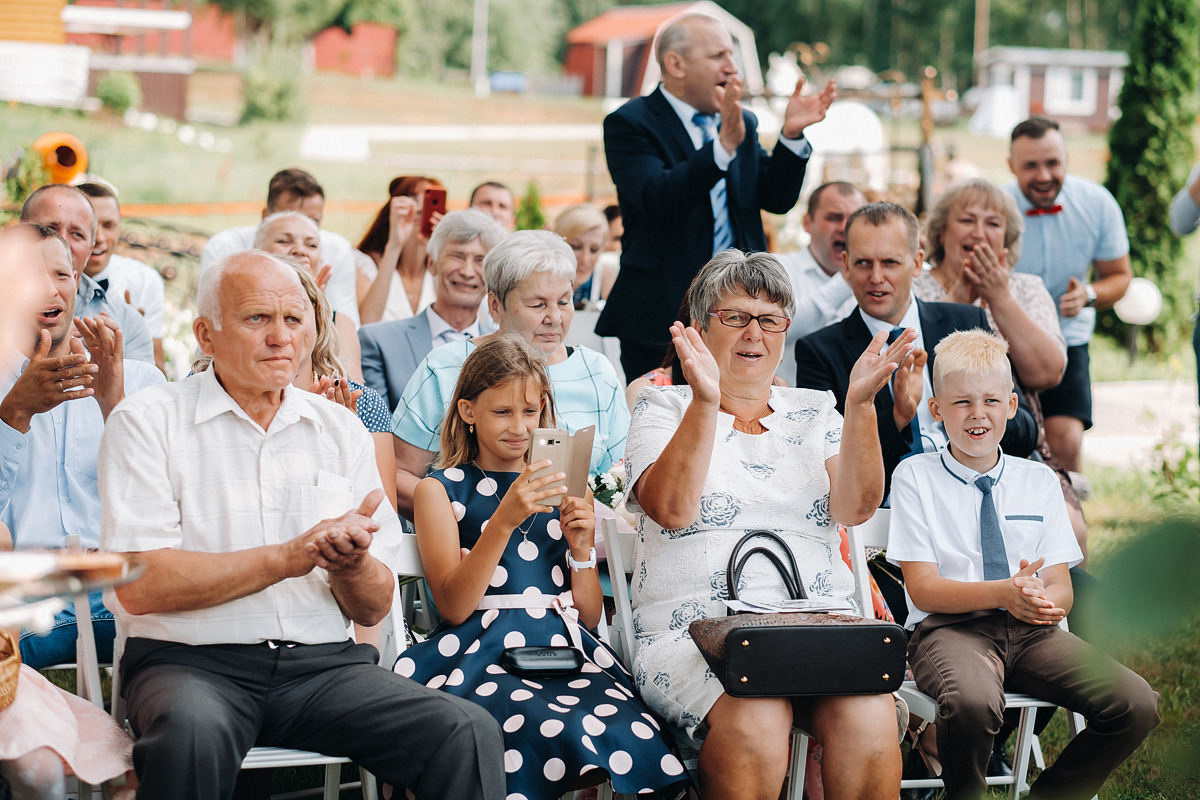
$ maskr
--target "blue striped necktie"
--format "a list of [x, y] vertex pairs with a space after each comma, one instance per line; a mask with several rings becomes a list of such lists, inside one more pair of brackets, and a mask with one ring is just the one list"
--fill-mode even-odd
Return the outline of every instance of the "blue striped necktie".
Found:
[[[728, 210], [726, 186], [726, 178], [721, 178], [710, 191], [710, 197], [713, 210], [713, 256], [728, 249], [733, 245], [733, 235]], [[692, 118], [693, 123], [702, 130], [702, 143], [708, 143], [714, 139], [713, 133], [716, 121], [715, 115], [696, 112]]]
[[[909, 451], [900, 458], [902, 460], [924, 452], [924, 445], [918, 413], [913, 418], [910, 424], [910, 428], [912, 433], [912, 442]], [[889, 332], [887, 342], [890, 344], [894, 343], [905, 330], [900, 327], [895, 327]]]
[[985, 580], [1007, 579], [1011, 576], [1008, 560], [992, 492], [996, 480], [986, 475], [981, 475], [973, 483], [982, 493], [980, 516], [980, 539]]

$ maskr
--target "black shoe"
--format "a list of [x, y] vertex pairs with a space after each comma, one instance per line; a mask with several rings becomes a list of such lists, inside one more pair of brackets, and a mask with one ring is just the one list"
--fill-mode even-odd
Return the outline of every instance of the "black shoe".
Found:
[[1013, 769], [1002, 747], [993, 750], [989, 758], [987, 776], [994, 776], [1011, 777], [1013, 774]]
[[[910, 752], [902, 772], [902, 779], [926, 779], [932, 777], [919, 752], [913, 748]], [[902, 789], [900, 796], [901, 800], [932, 800], [939, 790], [933, 787]]]

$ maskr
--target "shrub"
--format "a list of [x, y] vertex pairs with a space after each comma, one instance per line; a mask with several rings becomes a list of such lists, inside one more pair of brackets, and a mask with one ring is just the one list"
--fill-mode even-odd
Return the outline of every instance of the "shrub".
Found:
[[538, 230], [544, 228], [546, 222], [546, 218], [540, 202], [540, 193], [537, 183], [531, 180], [527, 185], [526, 190], [516, 213], [516, 230]]
[[136, 76], [128, 72], [114, 71], [106, 73], [97, 83], [96, 90], [97, 97], [105, 108], [117, 115], [123, 115], [130, 107], [137, 108], [143, 103], [143, 96], [141, 86]]

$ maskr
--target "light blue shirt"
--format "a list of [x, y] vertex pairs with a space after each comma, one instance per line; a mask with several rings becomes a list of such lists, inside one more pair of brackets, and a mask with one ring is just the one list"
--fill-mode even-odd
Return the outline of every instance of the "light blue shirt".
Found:
[[155, 365], [153, 342], [149, 329], [137, 309], [122, 300], [110, 300], [103, 289], [88, 275], [81, 273], [79, 277], [79, 283], [74, 311], [75, 317], [94, 317], [105, 311], [122, 332], [124, 356], [128, 359]]
[[[612, 366], [604, 356], [586, 348], [575, 346], [567, 360], [546, 367], [552, 385], [559, 426], [572, 432], [590, 425], [596, 425], [591, 462], [591, 472], [605, 472], [623, 457], [630, 418], [623, 391]], [[442, 424], [463, 363], [476, 346], [470, 339], [435, 347], [415, 370], [393, 415], [393, 434], [419, 449], [435, 452], [439, 450]]]
[[[1115, 199], [1102, 185], [1068, 174], [1055, 203], [1064, 207], [1060, 213], [1034, 216], [1024, 216], [1033, 206], [1020, 191], [1015, 181], [1003, 187], [1016, 201], [1025, 223], [1020, 256], [1014, 270], [1039, 276], [1056, 302], [1066, 292], [1070, 277], [1086, 283], [1093, 262], [1119, 258], [1130, 251], [1122, 212]], [[1085, 345], [1090, 339], [1095, 325], [1095, 308], [1085, 308], [1075, 317], [1060, 317], [1060, 327], [1068, 346]]]
[[[22, 434], [0, 420], [0, 519], [11, 529], [16, 549], [64, 547], [67, 535], [78, 534], [85, 548], [99, 548], [100, 505], [97, 475], [100, 444], [104, 428], [104, 420], [98, 403], [91, 397], [67, 400], [49, 411], [34, 415], [28, 431]], [[124, 362], [125, 393], [129, 395], [148, 386], [165, 382], [163, 375], [152, 365], [126, 358]], [[1, 376], [0, 396], [6, 396], [29, 361], [25, 358], [17, 370]]]

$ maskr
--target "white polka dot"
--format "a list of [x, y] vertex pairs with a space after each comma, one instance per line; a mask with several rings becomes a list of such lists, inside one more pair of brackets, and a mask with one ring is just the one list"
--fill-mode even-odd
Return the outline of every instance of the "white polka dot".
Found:
[[498, 486], [497, 482], [493, 479], [489, 477], [484, 477], [475, 487], [476, 492], [484, 496], [492, 496], [496, 494]]
[[581, 738], [582, 744], [590, 751], [594, 754], [598, 754], [598, 752], [590, 737], [584, 734]]
[[447, 678], [443, 675], [436, 675], [426, 683], [427, 687], [433, 689], [438, 689], [446, 683]]
[[555, 758], [550, 758], [544, 766], [544, 774], [547, 780], [552, 781], [556, 781], [560, 780], [565, 776], [566, 770], [565, 764], [561, 759]]
[[398, 660], [394, 666], [393, 671], [397, 674], [407, 678], [411, 678], [415, 671], [415, 662], [410, 657], [403, 657]]
[[525, 795], [518, 793], [513, 793], [506, 795], [506, 800], [528, 800]]
[[594, 674], [602, 672], [601, 668], [589, 661], [585, 661], [585, 663], [583, 664], [581, 672], [585, 673]]
[[514, 647], [518, 647], [525, 646], [526, 640], [523, 634], [519, 631], [510, 631], [505, 636], [503, 641], [505, 648]]
[[465, 675], [461, 669], [455, 668], [448, 677], [446, 684], [448, 686], [458, 686], [462, 685], [465, 679]]
[[561, 522], [557, 519], [552, 519], [547, 522], [546, 531], [550, 538], [556, 541], [562, 539]]
[[534, 619], [543, 619], [546, 615], [548, 611], [544, 608], [528, 608], [525, 609], [528, 616]]
[[443, 475], [449, 480], [455, 482], [461, 482], [465, 476], [462, 469], [455, 467], [444, 469]]
[[579, 678], [568, 683], [568, 687], [575, 689], [581, 689], [585, 688], [591, 684], [590, 679], [584, 678]]
[[635, 697], [634, 693], [629, 689], [623, 685], [617, 683], [616, 687], [619, 691], [623, 693], [626, 697], [631, 699]]
[[492, 681], [488, 681], [479, 685], [475, 691], [479, 696], [486, 697], [490, 696], [496, 692], [498, 688], [498, 684]]
[[653, 728], [657, 731], [661, 730], [661, 729], [656, 719], [648, 713], [644, 712], [640, 715], [648, 721]]
[[496, 664], [489, 664], [485, 670], [488, 674], [499, 675], [506, 674], [506, 670], [502, 667]]
[[497, 565], [489, 582], [490, 586], [498, 588], [504, 585], [508, 577], [508, 572], [503, 566]]
[[609, 688], [605, 690], [605, 694], [608, 696], [621, 701], [625, 701], [627, 700], [626, 696], [616, 689], [614, 688]]
[[519, 702], [527, 700], [533, 697], [533, 693], [525, 689], [518, 689], [511, 692], [510, 698], [514, 701]]
[[665, 774], [673, 776], [682, 774], [684, 770], [683, 766], [676, 756], [668, 753], [661, 758], [660, 765], [661, 769]]
[[609, 759], [609, 767], [611, 772], [619, 775], [623, 775], [629, 772], [633, 765], [632, 757], [626, 752], [622, 750], [618, 750], [613, 752]]
[[464, 652], [464, 654], [472, 654], [478, 651], [480, 646], [480, 641], [475, 639], [471, 644]]
[[455, 655], [460, 650], [460, 641], [456, 635], [452, 633], [448, 633], [439, 639], [438, 644], [438, 650], [441, 655], [448, 657]]
[[610, 704], [600, 704], [595, 709], [595, 713], [597, 716], [604, 717], [611, 716], [617, 713], [618, 709], [614, 706]]
[[529, 561], [535, 561], [538, 556], [538, 549], [535, 543], [526, 540], [521, 542], [517, 548], [518, 555], [524, 560]]
[[540, 684], [534, 681], [526, 679], [522, 679], [522, 683], [528, 687], [537, 691], [541, 691], [544, 687]]
[[559, 735], [565, 727], [561, 720], [553, 719], [549, 719], [542, 723], [539, 730], [542, 735], [547, 738], [553, 738]]
[[490, 518], [488, 519], [483, 521], [481, 525], [480, 526], [480, 531], [481, 533], [485, 531], [488, 524], [489, 521], [490, 523]]
[[508, 718], [502, 726], [504, 731], [508, 733], [513, 733], [519, 730], [523, 726], [525, 719], [524, 715], [517, 714]]
[[466, 511], [466, 507], [461, 503], [457, 501], [452, 501], [451, 505], [455, 520], [461, 522], [465, 515]]
[[597, 736], [603, 734], [606, 729], [606, 725], [590, 713], [583, 718], [582, 725], [585, 731], [590, 735]]
[[605, 669], [614, 666], [615, 661], [609, 652], [602, 646], [598, 646], [593, 655], [593, 659], [598, 666]]
[[584, 776], [588, 773], [598, 769], [595, 765], [589, 764], [585, 764], [580, 770], [580, 776]]
[[557, 713], [566, 714], [570, 714], [570, 709], [553, 703], [548, 703], [547, 706], [550, 710], [554, 711]]
[[557, 564], [552, 567], [551, 574], [552, 580], [555, 585], [559, 587], [564, 586], [564, 582], [565, 580], [562, 568]]
[[518, 750], [512, 749], [504, 752], [504, 763], [506, 773], [514, 773], [519, 770], [523, 763], [523, 758], [521, 754]]
[[522, 592], [522, 596], [526, 597], [529, 605], [525, 610], [532, 619], [541, 619], [545, 617], [548, 610], [544, 607], [532, 607], [537, 602], [541, 602], [540, 600], [542, 593], [538, 587], [532, 586], [527, 588]]
[[633, 734], [640, 739], [647, 740], [654, 738], [655, 734], [653, 730], [650, 727], [639, 721], [635, 721], [630, 726]]
[[569, 645], [567, 638], [561, 634], [554, 634], [551, 638], [550, 645], [556, 647], [564, 647]]
[[481, 619], [481, 624], [484, 629], [488, 628], [495, 620], [499, 614], [499, 609], [487, 609]]
[[580, 702], [579, 698], [577, 697], [566, 695], [559, 695], [555, 699], [560, 705], [573, 706]]

